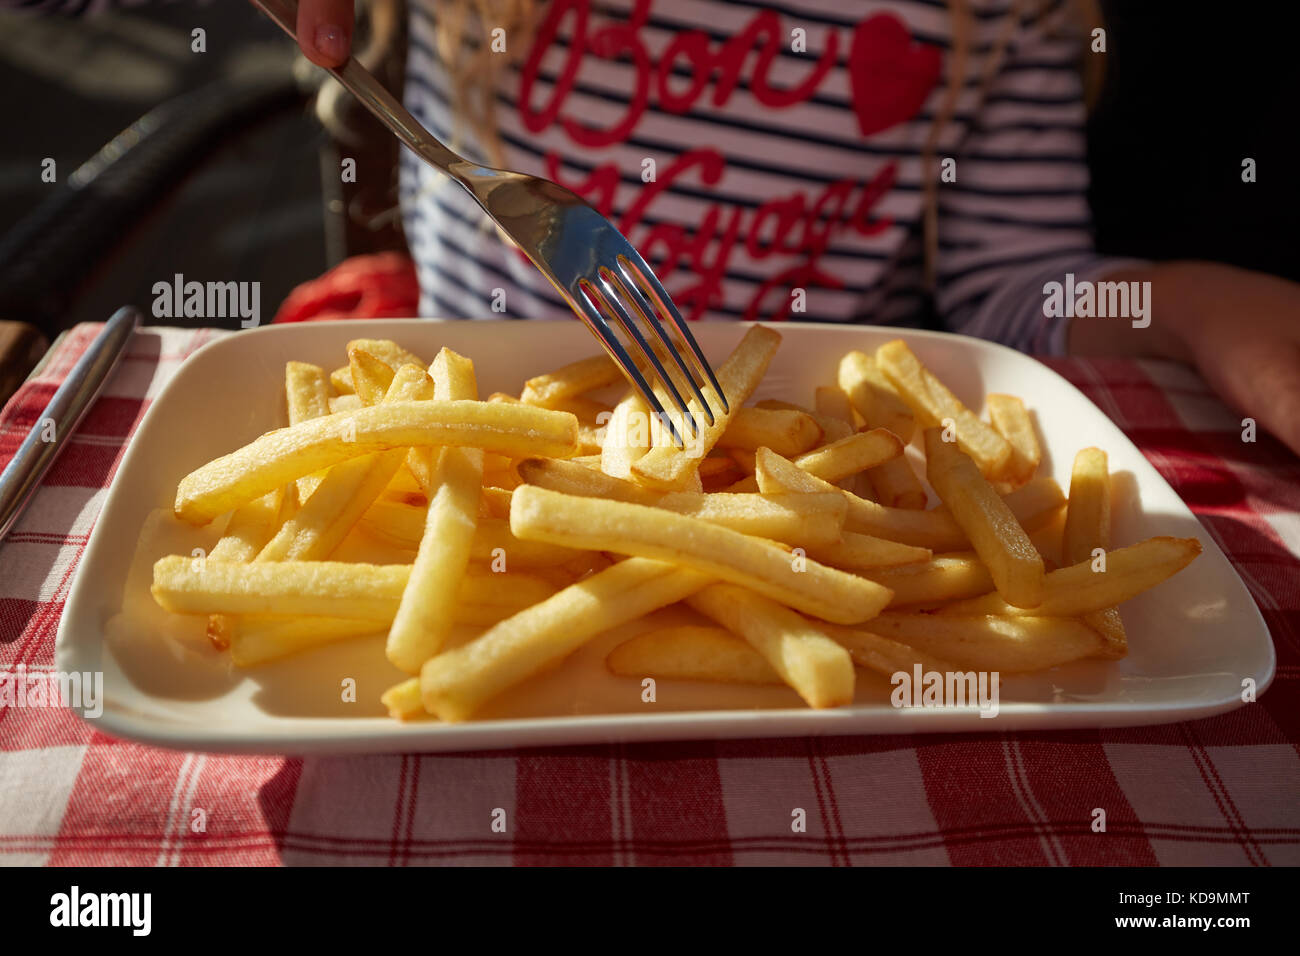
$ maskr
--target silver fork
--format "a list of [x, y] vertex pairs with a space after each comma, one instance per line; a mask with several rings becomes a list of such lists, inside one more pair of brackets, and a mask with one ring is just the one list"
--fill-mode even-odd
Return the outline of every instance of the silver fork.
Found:
[[[709, 386], [725, 414], [730, 406], [715, 375], [669, 295], [637, 251], [613, 225], [579, 196], [546, 179], [475, 164], [458, 155], [430, 134], [354, 57], [341, 67], [328, 71], [413, 152], [461, 185], [537, 267], [594, 334], [680, 448], [683, 438], [643, 370], [649, 368], [679, 417], [698, 435], [691, 398], [711, 425], [716, 417], [702, 390]], [[297, 0], [253, 0], [284, 32], [296, 37]], [[691, 396], [685, 398], [641, 329], [643, 325], [672, 360]], [[635, 360], [616, 333], [616, 322], [632, 343]], [[677, 337], [676, 345], [664, 329], [668, 324]]]

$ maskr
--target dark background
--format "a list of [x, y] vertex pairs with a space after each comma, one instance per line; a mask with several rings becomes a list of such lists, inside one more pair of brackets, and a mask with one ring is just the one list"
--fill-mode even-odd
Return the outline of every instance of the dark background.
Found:
[[[1210, 258], [1300, 279], [1300, 3], [1284, 0], [1205, 4], [1159, 0], [1105, 0], [1108, 33], [1105, 85], [1090, 121], [1089, 133], [1097, 243], [1104, 252], [1153, 258]], [[169, 189], [154, 189], [147, 209], [101, 216], [108, 229], [90, 243], [94, 251], [55, 267], [39, 297], [4, 277], [16, 254], [33, 246], [30, 234], [7, 248], [9, 262], [0, 261], [0, 319], [34, 320], [49, 336], [80, 321], [102, 320], [121, 303], [151, 304], [153, 282], [179, 272], [200, 282], [235, 275], [261, 281], [264, 322], [293, 285], [319, 274], [349, 252], [338, 239], [339, 204], [322, 188], [322, 165], [338, 179], [327, 136], [311, 113], [304, 94], [244, 117], [197, 152], [192, 170]], [[0, 13], [0, 115], [6, 135], [0, 158], [0, 238], [65, 186], [73, 170], [155, 105], [186, 91], [248, 76], [289, 77], [294, 59], [290, 42], [244, 0], [159, 4], [82, 20]], [[62, 187], [40, 182], [40, 162], [46, 155], [57, 159]], [[190, 30], [201, 25], [207, 32], [207, 53], [190, 52]], [[1258, 182], [1241, 183], [1241, 159], [1256, 159]], [[71, 220], [61, 213], [33, 233], [46, 234]]]
[[[217, 3], [160, 4], [85, 18], [0, 13], [0, 120], [6, 133], [0, 152], [0, 232], [7, 231], [56, 192], [57, 187], [40, 181], [41, 160], [53, 156], [63, 186], [75, 169], [130, 124], [168, 98], [238, 76], [290, 76], [294, 53], [290, 40], [244, 0], [221, 0]], [[153, 283], [179, 272], [199, 282], [234, 277], [261, 282], [263, 322], [293, 286], [327, 268], [321, 149], [327, 137], [305, 103], [290, 101], [243, 119], [198, 149], [192, 171], [172, 188], [155, 189], [145, 217], [121, 215], [103, 239], [99, 264], [73, 259], [64, 274], [52, 276], [56, 286], [48, 335], [82, 321], [102, 321], [120, 304], [151, 305]], [[0, 319], [36, 320], [22, 300], [8, 304]], [[191, 29], [205, 28], [207, 53], [191, 53]]]
[[[1106, 83], [1089, 123], [1091, 194], [1098, 247], [1105, 252], [1159, 259], [1208, 258], [1300, 280], [1300, 4], [1294, 0], [1240, 0], [1236, 2], [1201, 3], [1172, 0], [1102, 0], [1110, 41]], [[1241, 162], [1246, 156], [1256, 159], [1257, 182], [1243, 185]]]

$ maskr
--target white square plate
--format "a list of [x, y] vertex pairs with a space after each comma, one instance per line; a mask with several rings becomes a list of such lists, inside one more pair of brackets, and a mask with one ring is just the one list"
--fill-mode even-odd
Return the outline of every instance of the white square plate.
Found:
[[[1115, 477], [1114, 540], [1119, 546], [1153, 535], [1197, 536], [1205, 551], [1188, 569], [1122, 608], [1132, 651], [1122, 662], [1085, 661], [1035, 675], [1002, 678], [999, 716], [983, 720], [975, 708], [894, 709], [885, 678], [860, 670], [855, 704], [831, 711], [809, 711], [790, 690], [659, 681], [655, 703], [642, 703], [640, 682], [607, 674], [602, 659], [612, 646], [648, 625], [644, 620], [600, 636], [550, 673], [520, 686], [468, 724], [396, 723], [383, 714], [378, 694], [403, 676], [384, 660], [381, 637], [332, 645], [258, 669], [240, 672], [202, 642], [200, 623], [158, 610], [149, 595], [152, 562], [161, 555], [212, 547], [221, 522], [196, 530], [169, 517], [177, 482], [189, 471], [283, 423], [283, 368], [290, 358], [334, 368], [343, 362], [348, 339], [385, 336], [430, 359], [444, 344], [474, 359], [483, 395], [498, 389], [517, 393], [524, 378], [598, 351], [583, 325], [571, 322], [385, 320], [276, 326], [224, 336], [188, 359], [149, 409], [115, 477], [81, 563], [58, 631], [57, 666], [62, 671], [104, 671], [106, 704], [96, 726], [110, 734], [169, 747], [234, 752], [440, 751], [621, 741], [1063, 728], [1151, 724], [1211, 715], [1239, 705], [1246, 677], [1262, 692], [1274, 674], [1275, 656], [1270, 634], [1247, 590], [1216, 543], [1142, 454], [1088, 399], [1052, 370], [1013, 350], [977, 339], [912, 330], [903, 334], [922, 360], [977, 412], [988, 391], [1020, 394], [1037, 417], [1046, 453], [1041, 471], [1066, 485], [1076, 450], [1092, 444], [1107, 449]], [[900, 334], [896, 329], [790, 324], [778, 326], [785, 339], [758, 395], [810, 403], [814, 386], [833, 382], [839, 357], [852, 348], [868, 350]], [[707, 323], [694, 329], [709, 358], [720, 361], [744, 332], [739, 325]], [[355, 680], [355, 702], [343, 699], [348, 678]], [[648, 620], [663, 622], [680, 613], [668, 610]]]

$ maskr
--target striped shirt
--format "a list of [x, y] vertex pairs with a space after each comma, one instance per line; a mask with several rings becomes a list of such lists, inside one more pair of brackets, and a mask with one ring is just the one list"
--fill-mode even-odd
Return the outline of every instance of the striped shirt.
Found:
[[[1078, 280], [1105, 274], [1121, 263], [1092, 251], [1079, 59], [1084, 47], [1061, 2], [1008, 23], [1010, 0], [973, 0], [967, 64], [953, 115], [941, 129], [931, 173], [938, 176], [936, 291], [932, 298], [924, 285], [922, 153], [950, 81], [952, 18], [945, 0], [847, 3], [837, 0], [790, 0], [764, 4], [723, 0], [556, 0], [545, 7], [530, 50], [504, 72], [495, 94], [506, 167], [554, 179], [593, 202], [645, 255], [687, 318], [776, 319], [909, 325], [935, 314], [943, 327], [1039, 352], [1063, 352], [1064, 320], [1045, 318], [1043, 285], [1072, 272]], [[498, 239], [473, 201], [456, 186], [403, 150], [400, 182], [406, 232], [420, 275], [423, 315], [553, 317], [572, 314], [539, 273]], [[432, 132], [481, 162], [487, 159], [468, 124], [457, 122], [447, 74], [434, 51], [434, 16], [418, 2], [413, 9], [405, 104]], [[1002, 30], [1010, 28], [998, 71], [984, 80]]]
[[[647, 258], [687, 318], [806, 320], [901, 325], [931, 324], [1038, 352], [1063, 352], [1066, 319], [1044, 316], [1045, 282], [1096, 278], [1129, 262], [1096, 255], [1091, 235], [1079, 58], [1086, 50], [1064, 0], [968, 0], [967, 57], [953, 114], [941, 125], [928, 173], [922, 157], [947, 93], [954, 58], [953, 15], [946, 0], [779, 0], [549, 0], [526, 50], [511, 50], [495, 91], [497, 125], [507, 167], [556, 180], [588, 199], [617, 225]], [[538, 271], [501, 241], [478, 206], [458, 186], [402, 150], [400, 192], [406, 236], [421, 279], [421, 314], [448, 317], [554, 318], [572, 314]], [[412, 0], [405, 105], [436, 135], [479, 163], [488, 159], [470, 124], [458, 121], [449, 77], [435, 52], [435, 2]], [[937, 251], [933, 294], [924, 282], [924, 178], [937, 177]], [[100, 5], [79, 0], [0, 0], [6, 5], [77, 10]]]

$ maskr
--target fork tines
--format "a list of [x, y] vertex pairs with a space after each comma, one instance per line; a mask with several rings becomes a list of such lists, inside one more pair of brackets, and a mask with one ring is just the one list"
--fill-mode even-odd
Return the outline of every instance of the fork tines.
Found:
[[[720, 384], [684, 321], [658, 279], [621, 254], [616, 257], [618, 272], [604, 265], [597, 267], [597, 283], [585, 278], [578, 284], [593, 308], [583, 316], [643, 399], [668, 430], [676, 446], [683, 447], [685, 442], [671, 415], [664, 407], [667, 403], [688, 426], [693, 436], [698, 435], [697, 409], [712, 426], [716, 415], [703, 390], [709, 388], [723, 415], [731, 410]], [[609, 320], [614, 319], [631, 341], [634, 351], [630, 354]], [[663, 326], [666, 320], [676, 335], [676, 343]], [[650, 342], [642, 332], [642, 325], [653, 334]], [[683, 398], [683, 389], [689, 393], [689, 398]]]

